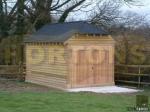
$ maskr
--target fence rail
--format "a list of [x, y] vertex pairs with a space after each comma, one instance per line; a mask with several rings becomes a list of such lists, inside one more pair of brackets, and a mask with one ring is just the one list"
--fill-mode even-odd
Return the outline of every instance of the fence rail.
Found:
[[150, 85], [150, 65], [116, 65], [115, 68], [115, 80], [118, 84], [118, 82], [122, 83], [131, 84], [137, 84], [139, 88], [142, 85]]
[[25, 76], [25, 71], [26, 71], [25, 69], [25, 65], [0, 65], [0, 78], [5, 78], [14, 80], [13, 79], [21, 80], [24, 80]]

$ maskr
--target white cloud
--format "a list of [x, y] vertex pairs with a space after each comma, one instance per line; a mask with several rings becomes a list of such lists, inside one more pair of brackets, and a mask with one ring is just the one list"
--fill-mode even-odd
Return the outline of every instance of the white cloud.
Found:
[[121, 8], [125, 11], [127, 10], [131, 11], [142, 14], [148, 14], [149, 13], [150, 15], [150, 0], [140, 0], [139, 4], [142, 6], [123, 6], [123, 8]]

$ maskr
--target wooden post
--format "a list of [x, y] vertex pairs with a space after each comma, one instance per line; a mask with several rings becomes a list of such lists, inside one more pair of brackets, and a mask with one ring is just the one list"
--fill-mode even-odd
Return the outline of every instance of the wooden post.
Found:
[[141, 69], [139, 64], [138, 71], [138, 75], [139, 73], [138, 80], [138, 89], [140, 87], [141, 83]]
[[[128, 65], [126, 65], [125, 68], [125, 73], [128, 73]], [[126, 78], [125, 76], [124, 80], [128, 79]]]

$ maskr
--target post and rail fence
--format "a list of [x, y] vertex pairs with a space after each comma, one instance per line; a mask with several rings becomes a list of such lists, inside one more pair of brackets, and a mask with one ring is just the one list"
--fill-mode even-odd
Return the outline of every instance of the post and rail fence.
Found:
[[[118, 64], [120, 65], [115, 65], [115, 81], [116, 83], [133, 84], [138, 85], [139, 88], [142, 85], [150, 85], [150, 65], [124, 65]], [[6, 78], [12, 80], [16, 79], [17, 80], [24, 80], [25, 78], [26, 71], [26, 67], [25, 64], [23, 65], [0, 65], [0, 78]]]
[[19, 80], [24, 81], [26, 72], [25, 68], [26, 70], [25, 65], [0, 65], [0, 79], [16, 80]]
[[141, 87], [143, 85], [150, 85], [150, 65], [115, 65], [115, 82], [118, 83], [131, 84], [138, 85], [136, 86]]

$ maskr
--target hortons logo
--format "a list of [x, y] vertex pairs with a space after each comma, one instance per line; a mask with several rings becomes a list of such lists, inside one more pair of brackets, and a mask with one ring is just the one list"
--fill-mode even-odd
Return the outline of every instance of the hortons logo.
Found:
[[[59, 46], [52, 46], [54, 47], [48, 46], [49, 47], [45, 46], [40, 46], [36, 47], [32, 47], [32, 48], [28, 50], [28, 60], [29, 64], [34, 65], [39, 65], [47, 63], [48, 64], [53, 64], [54, 66], [55, 62], [59, 61], [64, 62], [66, 61], [66, 58], [72, 58], [73, 51], [71, 50], [64, 49], [63, 47]], [[87, 60], [89, 63], [102, 64], [107, 60], [109, 61], [107, 61], [109, 64], [113, 64], [114, 61], [113, 60], [111, 53], [106, 49], [102, 47], [102, 48], [97, 49], [99, 54], [100, 52], [101, 56], [98, 61], [94, 61], [93, 54], [93, 52], [97, 52], [97, 50], [93, 50], [92, 48], [87, 51], [86, 50], [86, 54], [88, 51], [89, 57], [87, 57]], [[81, 51], [79, 50], [78, 51], [77, 50], [75, 54], [77, 57], [77, 52]], [[68, 54], [65, 52], [68, 52], [69, 55], [65, 55]], [[76, 63], [76, 61], [74, 58], [74, 62]]]
[[137, 95], [136, 98], [136, 106], [134, 107], [130, 107], [129, 106], [128, 111], [133, 112], [150, 112], [149, 101], [148, 100], [148, 96], [142, 95]]

